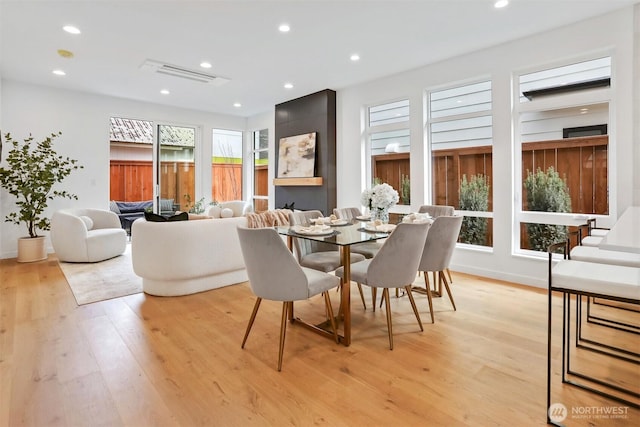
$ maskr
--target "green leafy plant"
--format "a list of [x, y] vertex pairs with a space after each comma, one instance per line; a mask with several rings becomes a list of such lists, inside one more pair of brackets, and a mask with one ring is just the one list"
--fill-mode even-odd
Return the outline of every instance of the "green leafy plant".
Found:
[[[459, 210], [480, 211], [487, 211], [489, 204], [489, 185], [487, 177], [481, 174], [471, 176], [469, 181], [464, 174], [460, 185]], [[477, 245], [486, 245], [488, 222], [488, 218], [476, 217], [464, 217], [461, 228], [460, 235], [460, 242]]]
[[53, 146], [53, 141], [63, 133], [59, 132], [52, 134], [41, 141], [35, 141], [31, 135], [22, 141], [13, 139], [10, 133], [5, 134], [5, 141], [10, 146], [6, 159], [8, 167], [0, 167], [0, 185], [10, 194], [17, 198], [16, 205], [17, 210], [6, 215], [5, 221], [19, 225], [25, 223], [30, 238], [38, 237], [38, 230], [50, 230], [50, 220], [43, 215], [49, 201], [57, 197], [78, 200], [77, 195], [64, 191], [53, 190], [54, 185], [60, 183], [75, 170], [83, 168], [76, 160], [58, 155]]
[[[200, 199], [194, 203], [192, 203], [191, 195], [187, 193], [187, 194], [184, 195], [186, 207], [188, 212], [190, 213], [199, 214], [203, 213], [205, 209], [205, 199], [204, 197]], [[210, 204], [214, 204], [213, 202]]]
[[410, 177], [403, 174], [401, 176], [401, 194], [402, 204], [406, 205], [410, 205]]
[[[526, 190], [527, 210], [532, 211], [555, 212], [571, 212], [571, 200], [566, 182], [566, 179], [560, 177], [558, 173], [553, 167], [549, 167], [546, 172], [542, 171], [539, 167], [534, 174], [527, 170], [527, 177], [524, 184]], [[539, 251], [546, 251], [549, 245], [567, 240], [567, 226], [543, 224], [532, 224], [528, 223], [526, 226], [530, 248]]]

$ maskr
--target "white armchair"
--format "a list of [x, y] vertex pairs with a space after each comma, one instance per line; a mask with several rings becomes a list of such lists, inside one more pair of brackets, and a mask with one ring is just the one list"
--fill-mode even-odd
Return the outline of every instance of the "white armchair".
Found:
[[119, 255], [125, 252], [127, 241], [126, 231], [122, 228], [117, 214], [107, 210], [86, 208], [88, 209], [66, 209], [55, 212], [51, 219], [51, 226], [50, 237], [55, 253], [60, 261], [73, 262], [99, 262]]

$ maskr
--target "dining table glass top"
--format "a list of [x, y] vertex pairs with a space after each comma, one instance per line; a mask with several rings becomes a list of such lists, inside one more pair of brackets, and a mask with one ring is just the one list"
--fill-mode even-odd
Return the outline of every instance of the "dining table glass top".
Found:
[[371, 231], [365, 229], [365, 223], [361, 221], [353, 221], [346, 225], [336, 226], [331, 226], [331, 234], [304, 234], [296, 232], [294, 226], [276, 226], [275, 228], [279, 234], [324, 242], [334, 244], [340, 246], [349, 246], [355, 244], [387, 238], [390, 234], [387, 232]]

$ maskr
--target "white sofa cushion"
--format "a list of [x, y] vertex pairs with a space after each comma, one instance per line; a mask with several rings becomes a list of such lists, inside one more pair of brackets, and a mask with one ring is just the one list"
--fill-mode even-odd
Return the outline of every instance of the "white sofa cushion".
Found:
[[84, 222], [87, 229], [88, 230], [92, 230], [93, 226], [93, 221], [89, 216], [83, 215], [79, 217], [83, 222]]

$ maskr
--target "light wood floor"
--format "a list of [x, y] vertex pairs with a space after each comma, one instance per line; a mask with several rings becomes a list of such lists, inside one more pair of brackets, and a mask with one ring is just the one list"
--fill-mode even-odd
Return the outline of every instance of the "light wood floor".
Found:
[[[546, 384], [546, 292], [455, 273], [452, 289], [459, 309], [454, 312], [446, 298], [435, 299], [436, 323], [430, 325], [426, 297], [415, 295], [426, 329], [420, 333], [407, 298], [392, 298], [395, 348], [389, 351], [384, 310], [363, 310], [354, 287], [353, 299], [353, 345], [345, 348], [296, 325], [288, 329], [282, 373], [276, 370], [281, 304], [264, 301], [245, 349], [239, 347], [255, 299], [246, 283], [185, 297], [161, 298], [140, 294], [78, 307], [53, 255], [49, 260], [31, 264], [18, 264], [13, 260], [0, 260], [0, 426], [120, 426], [197, 426], [314, 426], [545, 426]], [[621, 405], [578, 389], [562, 385], [556, 375], [552, 401], [571, 407], [608, 407]], [[624, 419], [567, 418], [566, 426], [607, 426], [640, 425], [640, 411], [629, 409]], [[308, 319], [323, 319], [323, 305], [320, 298], [297, 306], [295, 313]], [[630, 383], [639, 385], [638, 366], [625, 374]], [[558, 344], [553, 353], [557, 362], [561, 352]], [[339, 295], [331, 294], [336, 307]]]

